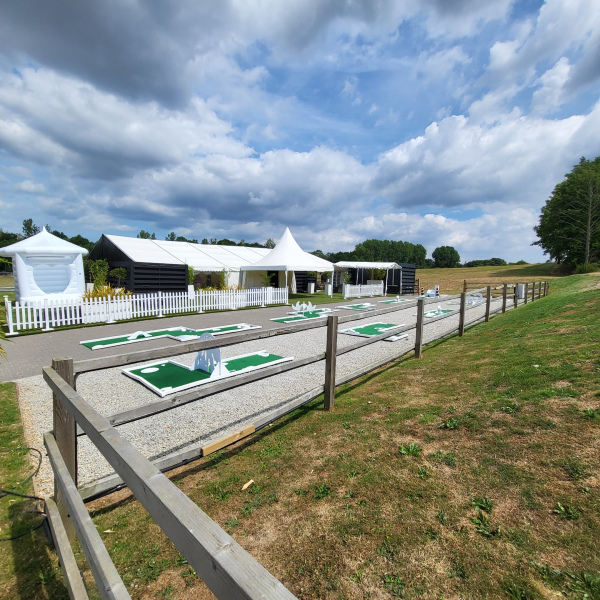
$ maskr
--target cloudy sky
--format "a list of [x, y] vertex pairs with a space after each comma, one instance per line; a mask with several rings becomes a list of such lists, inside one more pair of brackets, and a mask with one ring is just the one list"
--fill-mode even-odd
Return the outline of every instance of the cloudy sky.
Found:
[[439, 245], [453, 245], [464, 260], [497, 256], [510, 260], [544, 261], [539, 248], [530, 246], [540, 210], [555, 186], [581, 157], [600, 156], [600, 3], [596, 0], [493, 0], [220, 0], [105, 0], [101, 2], [26, 0], [6, 0], [0, 8], [0, 228], [20, 232], [23, 218], [96, 240], [102, 232], [134, 236], [143, 228], [163, 238], [171, 230], [180, 235], [264, 242], [269, 236], [278, 239], [287, 225], [305, 250], [349, 250], [366, 238], [404, 240], [425, 245], [429, 254]]

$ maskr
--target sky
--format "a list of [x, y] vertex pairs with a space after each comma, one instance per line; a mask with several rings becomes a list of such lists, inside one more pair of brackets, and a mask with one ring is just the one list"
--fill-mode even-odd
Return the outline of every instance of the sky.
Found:
[[134, 236], [142, 229], [163, 238], [170, 232], [192, 238], [226, 238], [264, 243], [267, 238], [279, 239], [287, 225], [304, 250], [342, 251], [370, 238], [400, 240], [423, 244], [430, 255], [437, 246], [455, 246], [463, 261], [494, 257], [540, 263], [547, 258], [533, 242], [539, 213], [554, 188], [583, 156], [591, 160], [600, 154], [600, 3], [596, 0], [493, 0], [290, 0], [177, 0], [106, 0], [102, 2], [7, 0], [0, 8], [0, 228], [20, 233], [24, 219], [96, 241], [102, 233]]

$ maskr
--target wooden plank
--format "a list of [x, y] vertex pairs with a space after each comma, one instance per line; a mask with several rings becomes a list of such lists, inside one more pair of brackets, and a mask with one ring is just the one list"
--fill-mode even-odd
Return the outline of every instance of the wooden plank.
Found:
[[490, 317], [491, 299], [492, 299], [491, 292], [491, 286], [487, 286], [486, 299], [486, 307], [485, 318], [485, 322], [489, 322]]
[[[171, 397], [153, 402], [111, 415], [107, 418], [112, 426], [117, 426], [139, 420], [156, 414], [174, 409], [178, 407], [224, 391], [308, 365], [325, 359], [325, 352], [317, 355], [280, 364], [255, 371], [202, 386], [192, 391], [175, 394]], [[79, 435], [84, 435], [82, 430]]]
[[503, 286], [502, 297], [502, 313], [506, 313], [507, 295], [507, 285], [506, 282]]
[[61, 456], [56, 440], [50, 432], [44, 435], [44, 443], [57, 481], [62, 493], [65, 502], [72, 516], [71, 520], [76, 530], [79, 541], [95, 580], [101, 598], [108, 600], [124, 600], [130, 598], [125, 586], [120, 577], [84, 504], [79, 495], [66, 465]]
[[338, 326], [338, 316], [330, 315], [327, 319], [327, 333], [325, 357], [325, 381], [324, 406], [325, 410], [329, 411], [333, 410], [335, 401], [335, 386], [336, 364]]
[[254, 425], [250, 425], [219, 440], [210, 443], [205, 446], [201, 447], [201, 456], [206, 456], [236, 442], [250, 435], [256, 431]]
[[[77, 445], [76, 424], [73, 418], [65, 409], [57, 396], [53, 393], [53, 432], [58, 446], [69, 473], [77, 486]], [[72, 545], [75, 540], [75, 530], [70, 522], [67, 509], [63, 500], [61, 492], [55, 478], [54, 487], [54, 496], [69, 540]], [[73, 387], [74, 381], [73, 358], [57, 358], [52, 360], [52, 367], [69, 386]]]
[[465, 291], [461, 295], [461, 299], [459, 315], [458, 335], [462, 337], [464, 333], [465, 319], [466, 297], [467, 295]]
[[424, 312], [424, 308], [425, 304], [424, 299], [418, 299], [417, 312], [416, 328], [415, 349], [415, 358], [422, 358], [422, 346], [423, 334]]
[[289, 599], [295, 598], [287, 589], [254, 559], [178, 488], [142, 455], [133, 445], [120, 435], [106, 420], [81, 398], [77, 392], [64, 386], [62, 380], [52, 369], [44, 368], [44, 378], [53, 390], [57, 392], [66, 408], [81, 426], [92, 441], [179, 551], [218, 598], [256, 600], [260, 598]]
[[76, 561], [61, 517], [56, 504], [51, 498], [46, 498], [45, 503], [45, 511], [52, 534], [54, 544], [59, 560], [64, 579], [65, 584], [71, 600], [88, 600], [88, 595], [78, 566]]
[[528, 296], [529, 290], [528, 291], [529, 283], [526, 282], [524, 285], [524, 304], [527, 304], [528, 300]]

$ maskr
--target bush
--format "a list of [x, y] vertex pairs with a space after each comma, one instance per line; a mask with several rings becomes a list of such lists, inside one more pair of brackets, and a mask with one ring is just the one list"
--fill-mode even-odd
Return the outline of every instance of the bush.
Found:
[[584, 263], [586, 264], [577, 265], [575, 269], [575, 274], [581, 274], [592, 273], [600, 271], [600, 263]]
[[94, 286], [94, 289], [83, 294], [83, 298], [88, 299], [94, 299], [107, 298], [110, 294], [111, 298], [118, 297], [124, 297], [133, 295], [131, 292], [122, 288], [114, 288], [109, 284], [99, 287]]

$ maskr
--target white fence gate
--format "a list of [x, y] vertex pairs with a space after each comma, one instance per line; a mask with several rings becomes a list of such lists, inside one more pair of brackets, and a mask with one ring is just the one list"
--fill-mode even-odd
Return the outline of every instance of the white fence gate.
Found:
[[57, 299], [47, 299], [23, 303], [17, 302], [13, 303], [5, 296], [6, 319], [9, 331], [8, 335], [17, 335], [19, 330], [38, 329], [49, 331], [58, 326], [100, 323], [109, 323], [136, 318], [153, 316], [162, 317], [166, 315], [214, 310], [231, 310], [253, 306], [265, 306], [271, 304], [288, 304], [288, 289], [267, 287], [237, 290], [208, 291], [198, 290], [193, 293], [186, 292], [143, 294], [118, 297], [61, 300]]
[[360, 285], [353, 285], [345, 284], [343, 288], [343, 293], [344, 299], [355, 297], [359, 298], [361, 297], [384, 296], [384, 285], [382, 281], [380, 284]]

